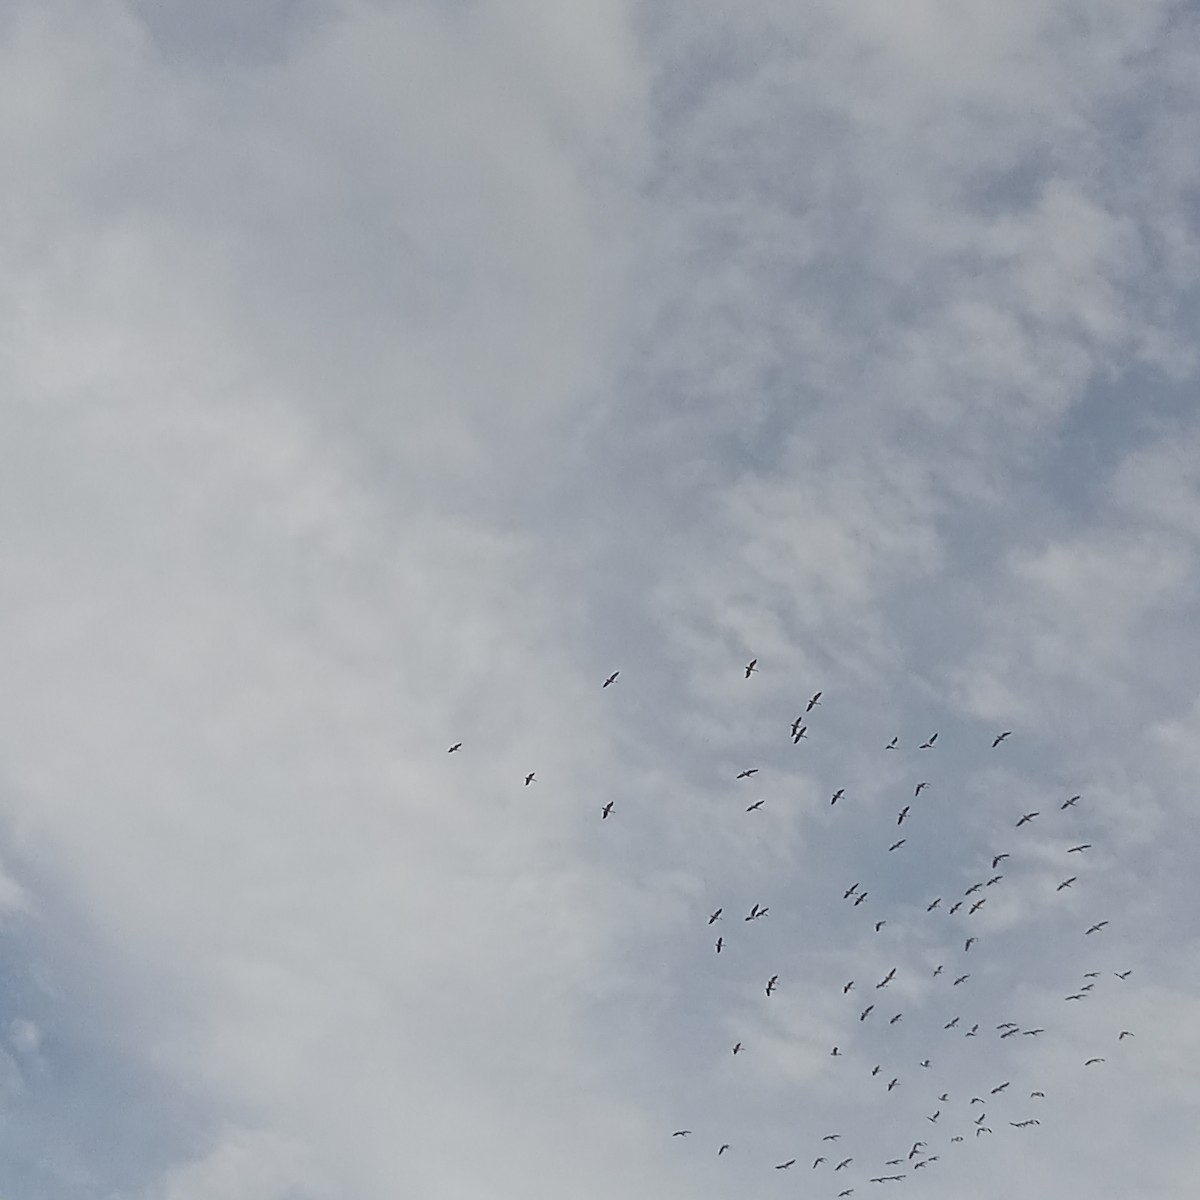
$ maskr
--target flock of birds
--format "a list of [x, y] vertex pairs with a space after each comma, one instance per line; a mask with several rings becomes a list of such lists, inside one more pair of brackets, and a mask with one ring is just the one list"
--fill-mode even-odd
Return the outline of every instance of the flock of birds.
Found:
[[[1041, 1085], [1031, 1089], [1020, 1111], [1011, 1107], [1013, 1080], [989, 1081], [977, 1095], [955, 1096], [935, 1083], [936, 1074], [919, 1077], [920, 1086], [928, 1086], [930, 1112], [924, 1114], [925, 1123], [900, 1151], [863, 1170], [862, 1155], [833, 1153], [843, 1135], [837, 1132], [823, 1135], [814, 1150], [809, 1171], [827, 1170], [845, 1184], [835, 1195], [840, 1200], [853, 1196], [860, 1181], [878, 1184], [901, 1182], [937, 1164], [952, 1147], [993, 1134], [1000, 1120], [1016, 1131], [1040, 1127], [1036, 1104], [1047, 1097]], [[991, 889], [1000, 887], [1005, 879], [1004, 865], [1013, 855], [1007, 849], [989, 855], [990, 869], [957, 896], [937, 896], [926, 905], [926, 914], [941, 912], [969, 920], [987, 906]], [[964, 1038], [1038, 1039], [1047, 1029], [1006, 1019], [989, 1029], [956, 1013], [941, 1026], [944, 1034], [960, 1033]], [[903, 1010], [885, 1015], [881, 1008], [889, 986], [901, 976], [901, 967], [893, 966], [874, 983], [856, 1020], [859, 1025], [875, 1022], [891, 1028], [904, 1020]], [[816, 691], [790, 725], [790, 738], [796, 746], [808, 736], [809, 722], [824, 693]], [[868, 1074], [887, 1095], [905, 1083], [905, 1071], [887, 1071], [877, 1062]], [[1104, 973], [1090, 970], [1063, 1001], [1079, 1003], [1089, 998]], [[910, 800], [898, 810], [895, 827], [898, 832], [912, 818], [914, 805], [931, 781], [917, 780]], [[856, 909], [870, 902], [871, 891], [857, 880], [843, 890], [841, 900]], [[766, 918], [771, 908], [755, 903], [741, 920], [752, 924]], [[1042, 817], [1040, 810], [1021, 812], [1013, 827], [1020, 831]], [[1111, 922], [1101, 918], [1080, 929], [1084, 938], [1103, 933]], [[955, 969], [949, 987], [961, 988], [972, 979], [972, 971]], [[779, 973], [767, 977], [762, 990], [769, 999], [781, 989]], [[775, 1171], [789, 1171], [802, 1160], [796, 1153], [772, 1164]], [[1076, 793], [1057, 803], [1060, 814], [1074, 810], [1083, 797]], [[966, 957], [981, 938], [970, 932], [962, 940], [961, 954]], [[1093, 846], [1082, 840], [1066, 849], [1066, 855], [1085, 855]], [[1076, 874], [1068, 874], [1056, 885], [1055, 892], [1067, 891], [1079, 881]], [[920, 1072], [935, 1072], [931, 1055], [910, 1063]], [[935, 732], [917, 746], [919, 752], [936, 750], [939, 734]], [[1014, 735], [1011, 729], [995, 734], [990, 747], [996, 750]], [[861, 985], [852, 978], [841, 985], [842, 996], [848, 999]], [[724, 907], [716, 907], [706, 918], [710, 927], [725, 919]], [[737, 773], [735, 781], [753, 780], [760, 770], [752, 766]], [[846, 788], [838, 787], [829, 799], [831, 809], [846, 799]], [[1105, 1064], [1107, 1057], [1093, 1054], [1082, 1062], [1087, 1069]], [[890, 854], [907, 845], [907, 836], [899, 836], [887, 847]], [[758, 659], [752, 659], [743, 670], [747, 681], [758, 671]], [[673, 1130], [671, 1138], [687, 1140], [693, 1133], [689, 1127]], [[729, 944], [721, 933], [714, 940], [715, 953], [720, 955]], [[721, 1158], [734, 1148], [730, 1142], [718, 1143], [715, 1156]], [[1133, 1030], [1114, 1030], [1116, 1044], [1134, 1036]], [[601, 820], [611, 818], [615, 806], [610, 799], [601, 809]], [[1129, 979], [1131, 969], [1107, 972], [1120, 982]], [[760, 810], [766, 801], [759, 798], [745, 807], [747, 814]], [[605, 689], [615, 684], [621, 672], [615, 670], [602, 682]], [[946, 964], [940, 963], [930, 972], [934, 980], [946, 974]], [[901, 741], [896, 735], [882, 749], [897, 752]], [[830, 1058], [846, 1058], [840, 1044], [829, 1049]], [[877, 935], [887, 924], [886, 917], [871, 920]], [[742, 1040], [730, 1048], [735, 1057], [747, 1050]], [[524, 775], [525, 787], [537, 781], [535, 771]], [[462, 749], [460, 741], [448, 747], [451, 754]]]

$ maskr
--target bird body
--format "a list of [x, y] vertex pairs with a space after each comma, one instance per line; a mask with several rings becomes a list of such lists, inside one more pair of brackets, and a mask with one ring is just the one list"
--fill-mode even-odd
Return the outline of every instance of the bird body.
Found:
[[463, 744], [462, 742], [458, 742], [449, 747], [447, 753], [453, 753], [461, 750]]
[[602, 808], [602, 819], [606, 819], [611, 815], [614, 806], [613, 801], [609, 800]]
[[756, 672], [757, 668], [757, 658], [750, 660], [745, 669], [745, 678], [749, 679], [752, 674]]
[[1009, 730], [1001, 733], [995, 737], [992, 744], [992, 748], [995, 748], [1009, 737], [1010, 737], [1013, 731]]
[[526, 775], [524, 780], [525, 786], [529, 786], [535, 779], [535, 772], [531, 772]]
[[608, 687], [615, 682], [620, 672], [614, 672], [605, 679], [602, 685], [602, 690]]

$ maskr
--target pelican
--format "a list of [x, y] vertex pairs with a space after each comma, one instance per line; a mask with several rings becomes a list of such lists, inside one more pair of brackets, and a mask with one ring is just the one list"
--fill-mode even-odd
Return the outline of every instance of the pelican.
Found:
[[993, 856], [991, 862], [991, 869], [994, 870], [998, 867], [999, 863], [1010, 857], [1010, 853], [1003, 853]]
[[776, 990], [778, 977], [777, 975], [773, 975], [766, 983], [765, 992], [768, 997], [772, 995], [773, 991]]
[[834, 1169], [835, 1171], [840, 1170], [851, 1164], [853, 1160], [852, 1156], [842, 1160], [841, 1160]]
[[730, 1144], [726, 1143], [722, 1144], [718, 1151], [718, 1157], [722, 1155], [726, 1151], [730, 1148]]
[[752, 777], [758, 773], [758, 767], [741, 771], [736, 777], [739, 780]]
[[898, 741], [898, 736], [896, 736], [885, 746], [885, 750], [891, 750], [896, 748]]
[[453, 753], [461, 750], [463, 744], [461, 741], [456, 743], [449, 747], [447, 753]]
[[896, 1013], [889, 1021], [889, 1025], [893, 1025], [899, 1022], [902, 1018], [903, 1013]]
[[708, 923], [710, 926], [718, 920], [721, 919], [721, 915], [723, 911], [723, 908], [718, 908], [709, 916]]
[[613, 684], [616, 680], [620, 672], [619, 671], [615, 671], [605, 679], [602, 685], [602, 690]]
[[878, 988], [884, 987], [893, 980], [896, 974], [896, 968], [894, 966], [876, 986]]
[[717, 954], [721, 953], [724, 944], [723, 941], [723, 937], [718, 937], [715, 944], [715, 951]]
[[880, 920], [875, 923], [875, 932], [877, 933], [881, 931], [883, 927], [885, 927], [887, 923], [886, 920]]
[[1128, 970], [1118, 973], [1114, 973], [1115, 977], [1124, 980], [1128, 978], [1132, 973], [1132, 970]]
[[1127, 1037], [1132, 1037], [1135, 1035], [1130, 1031], [1124, 1030], [1119, 1033], [1118, 1041], [1120, 1041]]
[[858, 881], [844, 892], [843, 899], [846, 899], [853, 895], [859, 886]]
[[914, 798], [919, 796], [920, 792], [929, 786], [929, 781], [921, 781], [916, 786], [914, 793]]
[[852, 980], [846, 983], [843, 987], [843, 995], [848, 994], [850, 990], [854, 987], [854, 981]]
[[968, 952], [973, 944], [978, 940], [974, 935], [966, 939], [964, 946], [964, 952]]
[[963, 900], [956, 901], [949, 909], [948, 913], [953, 916], [962, 906]]
[[756, 672], [757, 668], [757, 658], [750, 660], [745, 669], [745, 678], [749, 679], [752, 674]]
[[928, 740], [919, 747], [923, 749], [928, 748], [932, 748], [936, 742], [939, 734], [936, 732], [930, 736]]
[[692, 1131], [687, 1129], [675, 1131], [672, 1135], [672, 1137], [685, 1137], [689, 1135]]
[[1082, 844], [1069, 848], [1068, 853], [1077, 853], [1092, 848], [1091, 844]]
[[873, 1004], [866, 1007], [861, 1013], [859, 1018], [860, 1022], [865, 1021], [866, 1018], [874, 1008]]
[[743, 1045], [739, 1040], [732, 1048], [732, 1054], [735, 1056], [743, 1050]]
[[861, 892], [855, 900], [854, 905], [856, 907], [865, 901], [869, 893], [865, 892]]
[[1074, 795], [1060, 805], [1060, 810], [1065, 810], [1066, 808], [1075, 806], [1081, 798], [1081, 795]]
[[783, 1163], [776, 1165], [775, 1169], [778, 1170], [788, 1169], [797, 1161], [794, 1158]]
[[1101, 930], [1109, 924], [1109, 920], [1105, 920], [1092, 925], [1092, 926], [1085, 931], [1086, 934], [1090, 934]]
[[764, 799], [760, 799], [747, 806], [745, 811], [750, 812], [758, 810], [764, 805], [765, 801]]
[[1084, 1065], [1088, 1066], [1100, 1063], [1104, 1063], [1106, 1060], [1100, 1057], [1095, 1057], [1086, 1061]]
[[529, 786], [535, 779], [535, 772], [531, 772], [526, 775], [524, 780], [525, 786]]
[[814, 694], [807, 704], [805, 712], [810, 712], [812, 708], [820, 705], [820, 698], [823, 693], [820, 691]]
[[1000, 733], [994, 739], [992, 745], [993, 749], [1006, 740], [1012, 734], [1011, 730]]
[[897, 822], [897, 826], [902, 825], [909, 813], [911, 807], [907, 805], [900, 811]]
[[1034, 811], [1023, 815], [1017, 823], [1016, 827], [1020, 827], [1036, 818], [1041, 813]]
[[986, 898], [982, 898], [973, 904], [968, 911], [969, 915], [973, 914], [986, 904]]
[[1077, 878], [1076, 876], [1072, 876], [1058, 884], [1055, 892], [1070, 888]]
[[844, 788], [839, 788], [833, 795], [830, 802], [831, 806], [835, 805], [839, 799], [843, 798], [844, 792]]
[[609, 800], [602, 808], [602, 819], [607, 819], [611, 814], [613, 810], [613, 801]]
[[899, 1082], [898, 1078], [894, 1078], [894, 1079], [890, 1081], [887, 1087], [887, 1091], [890, 1092], [896, 1085], [897, 1087]]
[[954, 1018], [944, 1026], [944, 1030], [949, 1030], [954, 1028], [958, 1025], [960, 1018], [957, 1016]]
[[902, 838], [895, 842], [888, 848], [889, 852], [895, 851], [901, 847], [906, 843], [906, 838]]

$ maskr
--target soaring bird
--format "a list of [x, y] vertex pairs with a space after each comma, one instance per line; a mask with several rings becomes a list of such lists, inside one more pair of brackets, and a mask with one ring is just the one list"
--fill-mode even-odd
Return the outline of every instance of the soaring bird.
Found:
[[931, 1069], [931, 1060], [925, 1059], [920, 1062], [919, 1066], [926, 1069]]
[[810, 698], [807, 704], [805, 712], [810, 712], [812, 708], [820, 705], [820, 698], [823, 693], [819, 691]]
[[614, 802], [610, 800], [602, 807], [602, 819], [606, 819], [611, 815], [614, 806]]
[[722, 1155], [726, 1151], [730, 1148], [730, 1144], [726, 1143], [722, 1144], [718, 1151], [718, 1157]]
[[1001, 733], [995, 737], [992, 744], [992, 748], [995, 748], [1009, 737], [1010, 737], [1013, 731], [1009, 730]]
[[1081, 844], [1076, 846], [1069, 848], [1068, 853], [1073, 853], [1080, 852], [1092, 848], [1091, 844]]
[[854, 1190], [853, 1188], [848, 1188], [838, 1193], [838, 1200], [843, 1200], [853, 1194]]
[[981, 908], [987, 902], [986, 897], [980, 899], [972, 904], [968, 911], [969, 915], [973, 914]]
[[1030, 1094], [1030, 1098], [1045, 1098], [1045, 1093], [1041, 1091], [1032, 1091]]
[[1128, 978], [1132, 973], [1132, 969], [1122, 972], [1118, 973], [1114, 973], [1115, 977], [1124, 980]]
[[902, 825], [909, 813], [911, 807], [906, 805], [900, 812], [898, 816], [897, 825]]
[[830, 1056], [836, 1057], [841, 1056], [841, 1053], [839, 1047], [835, 1045], [830, 1052]]
[[937, 898], [927, 906], [927, 912], [931, 912], [940, 905], [941, 897]]
[[865, 901], [869, 893], [865, 892], [861, 892], [857, 897], [854, 902], [854, 906], [856, 907]]
[[1131, 1031], [1123, 1030], [1119, 1034], [1118, 1041], [1122, 1040], [1127, 1037], [1133, 1037], [1134, 1035]]
[[732, 1048], [732, 1054], [735, 1056], [743, 1050], [743, 1045], [739, 1040]]
[[861, 1013], [859, 1018], [860, 1022], [865, 1021], [866, 1018], [874, 1008], [873, 1004], [866, 1007]]
[[1011, 1029], [1017, 1027], [1016, 1023], [1011, 1021], [1002, 1023], [996, 1026], [997, 1030]]
[[676, 1131], [670, 1136], [675, 1137], [685, 1137], [689, 1135], [693, 1131], [685, 1129]]
[[859, 886], [858, 881], [844, 892], [843, 899], [846, 899], [853, 895]]
[[1021, 1032], [1019, 1028], [1012, 1028], [1001, 1034], [1001, 1040], [1018, 1034]]
[[1084, 1065], [1087, 1066], [1093, 1065], [1099, 1063], [1103, 1063], [1107, 1060], [1101, 1057], [1095, 1057], [1086, 1061]]
[[827, 1162], [826, 1158], [822, 1156], [815, 1159], [812, 1165], [812, 1169], [814, 1169], [822, 1163]]
[[1064, 801], [1060, 806], [1061, 811], [1066, 809], [1066, 808], [1075, 806], [1081, 798], [1081, 795], [1075, 795]]
[[620, 672], [619, 671], [615, 671], [605, 679], [602, 685], [602, 690], [615, 682]]
[[949, 1102], [949, 1097], [948, 1093], [942, 1093], [938, 1098], [941, 1103], [945, 1103]]
[[939, 1109], [932, 1115], [925, 1118], [932, 1123], [936, 1123], [941, 1114], [941, 1110]]
[[1044, 1028], [1039, 1027], [1023, 1031], [1023, 1036], [1037, 1036], [1045, 1032]]
[[756, 903], [752, 908], [750, 912], [743, 920], [750, 921], [758, 919], [764, 915], [768, 911], [768, 907], [761, 907]]
[[793, 744], [799, 744], [797, 743], [807, 735], [807, 726], [803, 725], [793, 734]]
[[889, 1083], [887, 1087], [887, 1091], [889, 1092], [894, 1089], [894, 1087], [898, 1086], [899, 1082], [898, 1078], [893, 1078]]
[[872, 1078], [878, 1075], [881, 1069], [881, 1065], [877, 1064], [873, 1068], [871, 1072]]
[[896, 736], [885, 746], [885, 750], [891, 750], [896, 748], [898, 741], [898, 736]]
[[1083, 977], [1086, 979], [1094, 979], [1099, 978], [1101, 972], [1086, 972]]
[[718, 920], [721, 919], [721, 915], [724, 909], [720, 907], [712, 913], [708, 919], [708, 923], [710, 926]]
[[531, 772], [526, 775], [524, 780], [525, 786], [529, 786], [535, 779], [535, 772]]
[[758, 810], [764, 805], [765, 801], [764, 799], [760, 799], [747, 806], [745, 811], [750, 812]]
[[773, 975], [766, 983], [765, 991], [767, 996], [772, 995], [773, 991], [776, 990], [778, 977], [777, 975]]
[[854, 987], [854, 981], [852, 980], [846, 983], [843, 987], [843, 995], [848, 994], [850, 990]]
[[944, 965], [939, 965], [932, 974], [934, 978], [938, 977], [942, 972], [944, 968]]
[[777, 1164], [775, 1169], [780, 1170], [787, 1169], [794, 1165], [796, 1159], [794, 1158], [781, 1164]]
[[949, 1030], [954, 1028], [958, 1025], [960, 1018], [957, 1016], [943, 1026], [945, 1030]]
[[978, 1022], [972, 1026], [971, 1030], [968, 1031], [965, 1036], [970, 1037], [977, 1036], [978, 1030]]
[[755, 673], [757, 669], [757, 657], [748, 663], [745, 669], [745, 678], [749, 679], [752, 673]]
[[977, 882], [969, 887], [964, 893], [964, 897], [970, 896], [975, 892], [981, 890], [984, 885], [983, 882]]
[[823, 1136], [822, 1141], [827, 1141], [834, 1142], [840, 1139], [841, 1136], [838, 1132], [833, 1134]]
[[906, 838], [902, 838], [889, 846], [888, 850], [891, 852], [896, 850], [903, 846], [906, 842]]
[[896, 968], [894, 966], [876, 986], [878, 988], [884, 987], [893, 980], [896, 974]]
[[723, 937], [718, 937], [715, 944], [715, 951], [717, 954], [721, 953], [724, 944]]
[[803, 726], [803, 714], [796, 717], [791, 726], [791, 736], [796, 737], [798, 730]]
[[974, 935], [966, 939], [964, 946], [964, 952], [969, 951], [972, 945], [978, 940]]
[[999, 863], [1010, 857], [1010, 853], [1003, 853], [993, 856], [991, 862], [991, 869], [994, 870], [998, 867]]
[[752, 777], [758, 773], [758, 767], [741, 771], [736, 777], [738, 780]]
[[1006, 1081], [991, 1090], [991, 1094], [995, 1095], [1000, 1093], [1007, 1089], [1010, 1085], [1010, 1081]]
[[1081, 992], [1066, 996], [1064, 1001], [1080, 1001], [1085, 998], [1085, 994]]
[[925, 743], [921, 744], [919, 748], [932, 748], [936, 742], [939, 733], [934, 732]]
[[1092, 925], [1092, 926], [1085, 931], [1086, 934], [1090, 934], [1101, 930], [1109, 924], [1109, 920], [1105, 920]]
[[963, 902], [962, 900], [957, 900], [948, 910], [949, 915], [954, 915], [962, 906]]
[[1003, 874], [998, 874], [987, 879], [985, 886], [993, 886], [1003, 879]]
[[854, 1158], [848, 1157], [848, 1158], [841, 1160], [834, 1169], [835, 1171], [840, 1170], [851, 1164]]
[[831, 806], [836, 804], [838, 800], [842, 798], [844, 794], [844, 788], [839, 788], [833, 795], [830, 802]]
[[916, 1156], [920, 1149], [926, 1148], [927, 1144], [922, 1141], [916, 1141], [912, 1146], [908, 1154], [908, 1159], [910, 1160]]
[[1016, 827], [1020, 827], [1025, 824], [1031, 821], [1041, 814], [1035, 811], [1023, 815], [1017, 823]]
[[880, 920], [875, 923], [875, 932], [877, 933], [881, 931], [883, 927], [885, 927], [887, 923], [886, 920]]
[[921, 791], [929, 786], [929, 781], [921, 781], [916, 786], [914, 792], [914, 797], [919, 796]]
[[1078, 877], [1073, 876], [1059, 883], [1056, 888], [1056, 891], [1060, 891], [1071, 887]]
[[893, 1025], [899, 1022], [902, 1018], [903, 1013], [896, 1013], [889, 1021], [889, 1025]]
[[461, 750], [463, 744], [461, 741], [456, 743], [449, 747], [447, 753], [453, 753]]

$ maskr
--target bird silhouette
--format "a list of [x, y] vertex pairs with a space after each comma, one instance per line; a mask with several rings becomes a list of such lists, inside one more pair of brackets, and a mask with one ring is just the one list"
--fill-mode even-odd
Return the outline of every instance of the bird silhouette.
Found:
[[754, 659], [750, 660], [745, 669], [745, 678], [749, 679], [751, 675], [757, 671], [757, 658]]
[[615, 671], [605, 679], [602, 685], [602, 690], [608, 687], [615, 682], [620, 673], [619, 671]]
[[758, 773], [758, 767], [741, 771], [736, 777], [739, 780], [752, 777]]
[[936, 742], [939, 734], [936, 732], [930, 736], [928, 740], [919, 747], [923, 749], [932, 748]]
[[708, 919], [708, 923], [710, 926], [718, 920], [721, 919], [721, 915], [723, 911], [723, 908], [718, 908], [712, 913]]
[[771, 996], [777, 987], [778, 975], [773, 975], [766, 983], [765, 991], [767, 996]]
[[844, 789], [839, 788], [833, 795], [830, 802], [831, 806], [836, 805], [837, 801], [843, 797], [844, 793]]
[[993, 749], [1006, 740], [1012, 734], [1011, 730], [1000, 733], [1000, 734], [995, 737], [992, 743], [992, 747]]
[[796, 1159], [793, 1158], [783, 1163], [777, 1164], [775, 1169], [780, 1170], [787, 1169], [794, 1165]]
[[602, 808], [602, 819], [606, 819], [611, 815], [614, 806], [613, 801], [609, 800]]
[[885, 746], [885, 750], [891, 750], [896, 748], [898, 741], [898, 736], [896, 736]]
[[463, 743], [460, 741], [450, 746], [447, 753], [453, 753], [461, 750]]
[[1108, 919], [1094, 924], [1084, 932], [1090, 934], [1103, 930], [1109, 923]]
[[717, 954], [721, 953], [724, 944], [723, 937], [718, 937], [715, 944], [715, 951]]
[[906, 842], [907, 838], [902, 838], [889, 846], [888, 850], [891, 852], [896, 850], [903, 846]]
[[1016, 827], [1020, 827], [1029, 822], [1041, 814], [1035, 811], [1023, 815], [1017, 823]]
[[810, 712], [815, 706], [819, 706], [821, 697], [823, 693], [820, 691], [814, 694], [808, 702], [805, 711], [806, 713]]
[[916, 786], [914, 792], [914, 797], [919, 796], [920, 792], [929, 786], [929, 781], [921, 781]]
[[1070, 853], [1077, 853], [1092, 848], [1091, 844], [1080, 844], [1070, 848], [1067, 852]]
[[1065, 801], [1060, 805], [1060, 809], [1063, 810], [1076, 805], [1081, 798], [1081, 795], [1074, 795]]
[[764, 799], [760, 799], [747, 806], [745, 811], [750, 812], [758, 810], [764, 805], [765, 801]]
[[1007, 859], [1011, 855], [1008, 853], [1001, 853], [994, 856], [991, 861], [991, 869], [994, 870], [998, 867], [999, 863]]
[[906, 805], [900, 812], [898, 816], [897, 825], [902, 825], [909, 813], [911, 807]]

